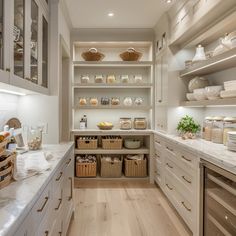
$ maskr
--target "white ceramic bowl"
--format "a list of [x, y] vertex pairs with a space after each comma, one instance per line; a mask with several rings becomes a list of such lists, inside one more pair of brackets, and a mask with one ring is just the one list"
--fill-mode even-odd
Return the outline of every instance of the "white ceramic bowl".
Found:
[[189, 81], [188, 88], [189, 92], [193, 92], [194, 89], [204, 88], [209, 85], [209, 83], [207, 79], [203, 77], [196, 77], [194, 78]]
[[194, 96], [197, 101], [206, 100], [207, 98], [206, 96], [206, 92], [205, 88], [201, 88], [199, 89], [194, 89], [193, 94], [194, 92]]
[[220, 93], [223, 89], [223, 86], [209, 86], [205, 88], [206, 95], [209, 100], [213, 100], [221, 98], [220, 97]]
[[189, 101], [195, 101], [196, 100], [194, 94], [192, 93], [187, 93], [186, 96]]

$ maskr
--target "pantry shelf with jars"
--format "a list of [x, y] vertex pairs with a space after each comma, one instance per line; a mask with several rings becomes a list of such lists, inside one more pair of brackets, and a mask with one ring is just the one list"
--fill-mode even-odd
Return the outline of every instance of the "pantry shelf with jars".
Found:
[[[80, 178], [95, 177], [107, 179], [118, 178], [145, 178], [150, 177], [151, 169], [150, 161], [153, 121], [153, 103], [154, 99], [153, 82], [153, 46], [152, 42], [126, 42], [75, 42], [73, 45], [73, 75], [71, 87], [72, 91], [72, 112], [71, 139], [75, 142], [76, 176]], [[124, 171], [122, 165], [127, 167]], [[96, 175], [94, 169], [96, 164]]]

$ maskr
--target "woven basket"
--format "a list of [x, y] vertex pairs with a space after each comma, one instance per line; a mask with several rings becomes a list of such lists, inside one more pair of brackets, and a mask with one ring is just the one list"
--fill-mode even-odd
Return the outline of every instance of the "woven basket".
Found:
[[97, 138], [95, 139], [77, 139], [77, 148], [80, 149], [97, 149], [98, 145], [98, 141]]
[[136, 61], [140, 60], [140, 59], [142, 55], [142, 53], [138, 52], [133, 48], [128, 48], [130, 49], [126, 49], [128, 50], [120, 54], [121, 59], [124, 61]]
[[0, 175], [0, 189], [4, 188], [5, 187], [11, 183], [14, 171], [14, 167], [16, 158], [16, 154], [12, 154], [2, 161], [0, 161], [0, 170], [1, 168]]
[[141, 160], [130, 160], [125, 158], [124, 163], [124, 168], [125, 176], [128, 177], [146, 177], [147, 175], [147, 159]]
[[102, 138], [102, 148], [105, 149], [122, 149], [122, 138], [120, 137], [115, 138], [117, 139], [111, 139], [103, 137]]
[[92, 163], [82, 163], [76, 162], [76, 176], [79, 177], [96, 177], [97, 173], [97, 164], [96, 162]]
[[83, 52], [81, 55], [84, 60], [87, 61], [102, 61], [104, 59], [105, 55], [99, 52], [98, 52], [96, 48], [90, 48], [87, 52]]
[[124, 158], [120, 157], [120, 161], [112, 162], [114, 161], [108, 161], [103, 158], [101, 158], [101, 177], [112, 178], [118, 178], [122, 176], [122, 165], [123, 159]]

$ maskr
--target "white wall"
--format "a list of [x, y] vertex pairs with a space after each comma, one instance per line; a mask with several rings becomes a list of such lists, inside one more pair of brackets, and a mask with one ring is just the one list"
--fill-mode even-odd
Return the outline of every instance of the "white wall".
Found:
[[3, 127], [10, 118], [17, 117], [18, 113], [17, 115], [18, 102], [19, 96], [2, 93], [0, 93], [0, 129], [1, 131]]

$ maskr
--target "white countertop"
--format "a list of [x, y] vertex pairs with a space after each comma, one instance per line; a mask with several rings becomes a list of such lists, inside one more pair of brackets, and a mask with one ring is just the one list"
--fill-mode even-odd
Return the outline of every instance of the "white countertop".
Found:
[[[42, 174], [31, 177], [24, 180], [11, 183], [10, 185], [0, 190], [0, 235], [11, 235], [15, 232], [29, 212], [36, 201], [54, 174], [56, 170], [60, 165], [65, 157], [69, 152], [73, 146], [72, 142], [68, 143], [64, 143], [56, 145], [44, 145], [42, 150], [33, 152], [51, 152], [54, 157], [49, 161], [52, 166], [50, 170], [46, 171]], [[26, 155], [30, 155], [30, 152], [26, 154]]]
[[180, 137], [175, 135], [167, 134], [162, 133], [157, 131], [154, 131], [154, 133], [175, 143], [187, 149], [191, 152], [197, 153], [200, 158], [210, 162], [234, 174], [236, 174], [236, 152], [234, 152], [227, 150], [227, 147], [222, 144], [217, 144], [198, 138], [200, 139], [192, 139], [184, 140]]

